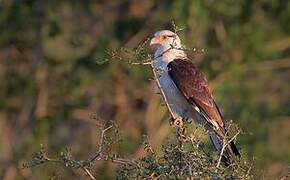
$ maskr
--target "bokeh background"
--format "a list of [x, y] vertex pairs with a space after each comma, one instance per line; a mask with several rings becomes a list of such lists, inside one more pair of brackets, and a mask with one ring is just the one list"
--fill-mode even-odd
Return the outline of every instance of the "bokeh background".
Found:
[[[216, 99], [226, 118], [239, 125], [245, 131], [238, 139], [238, 143], [242, 150], [244, 158], [253, 163], [254, 172], [258, 178], [275, 179], [287, 173], [290, 160], [290, 1], [278, 0], [260, 0], [256, 1], [246, 0], [193, 0], [175, 1], [155, 0], [60, 1], [54, 0], [45, 1], [27, 0], [0, 0], [0, 7], [0, 179], [48, 179], [52, 177], [63, 179], [72, 179], [87, 178], [84, 174], [51, 164], [24, 170], [20, 168], [23, 161], [28, 160], [39, 150], [42, 143], [52, 156], [69, 147], [76, 158], [86, 158], [99, 142], [94, 121], [90, 118], [93, 113], [107, 120], [113, 120], [118, 124], [123, 141], [113, 150], [124, 157], [134, 159], [143, 155], [142, 135], [147, 133], [152, 141], [152, 147], [158, 148], [174, 130], [168, 124], [168, 113], [165, 107], [161, 105], [160, 99], [154, 92], [153, 82], [148, 79], [152, 76], [149, 66], [134, 66], [115, 60], [99, 65], [96, 62], [107, 57], [107, 51], [122, 47], [133, 49], [156, 31], [170, 27], [172, 20], [180, 27], [186, 28], [179, 33], [185, 45], [190, 48], [197, 47], [206, 49], [204, 54], [190, 54], [195, 64], [207, 75]], [[116, 165], [106, 162], [96, 162], [92, 172], [100, 179], [115, 178]]]

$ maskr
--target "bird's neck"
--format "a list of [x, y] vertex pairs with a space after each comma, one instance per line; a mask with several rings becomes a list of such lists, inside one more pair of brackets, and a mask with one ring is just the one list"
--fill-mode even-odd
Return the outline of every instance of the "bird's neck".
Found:
[[158, 48], [155, 53], [154, 58], [155, 56], [155, 66], [162, 69], [166, 69], [168, 64], [169, 63], [175, 59], [183, 59], [187, 58], [187, 57], [186, 53], [182, 50], [177, 48], [176, 49], [168, 48]]

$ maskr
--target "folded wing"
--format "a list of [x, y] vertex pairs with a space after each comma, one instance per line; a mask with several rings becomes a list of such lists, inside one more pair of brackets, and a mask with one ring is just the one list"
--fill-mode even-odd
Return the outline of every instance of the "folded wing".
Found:
[[[177, 87], [196, 111], [206, 120], [207, 124], [216, 134], [210, 134], [211, 139], [216, 149], [220, 151], [223, 140], [226, 136], [226, 131], [225, 126], [222, 115], [219, 109], [214, 100], [206, 79], [204, 75], [187, 59], [175, 59], [168, 64], [168, 73], [174, 82]], [[236, 155], [240, 156], [239, 152], [233, 142], [231, 142], [229, 148], [230, 151]]]

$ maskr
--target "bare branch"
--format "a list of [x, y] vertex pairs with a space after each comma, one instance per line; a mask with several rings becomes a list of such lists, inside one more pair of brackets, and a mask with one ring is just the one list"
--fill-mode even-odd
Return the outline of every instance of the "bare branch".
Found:
[[241, 132], [241, 130], [239, 130], [228, 142], [226, 138], [223, 139], [223, 144], [219, 157], [218, 162], [216, 167], [220, 167], [219, 166], [221, 162], [221, 159], [225, 149], [235, 138], [236, 140], [236, 138]]
[[90, 178], [90, 179], [95, 180], [96, 180], [96, 179], [86, 167], [83, 167], [84, 170]]
[[104, 124], [100, 124], [101, 130], [100, 137], [99, 141], [97, 151], [93, 153], [93, 155], [87, 160], [77, 160], [73, 159], [68, 149], [65, 151], [60, 153], [60, 156], [57, 158], [50, 158], [47, 153], [42, 146], [40, 152], [36, 153], [35, 157], [30, 162], [23, 164], [23, 168], [28, 168], [40, 165], [40, 164], [49, 163], [57, 163], [65, 167], [80, 169], [84, 171], [88, 176], [90, 179], [94, 180], [96, 179], [90, 171], [89, 169], [92, 163], [98, 160], [109, 161], [117, 164], [126, 165], [134, 164], [134, 161], [129, 160], [120, 158], [115, 155], [110, 155], [108, 151], [108, 147], [109, 147], [116, 142], [109, 140], [106, 139], [106, 133], [110, 130], [114, 128], [114, 125], [104, 126]]

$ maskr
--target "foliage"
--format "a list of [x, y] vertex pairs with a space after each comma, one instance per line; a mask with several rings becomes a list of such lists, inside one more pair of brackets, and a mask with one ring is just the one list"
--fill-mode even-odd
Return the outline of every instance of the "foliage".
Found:
[[170, 144], [165, 145], [162, 147], [162, 151], [157, 153], [149, 146], [147, 141], [147, 151], [149, 154], [136, 161], [136, 163], [132, 164], [126, 164], [118, 170], [117, 179], [148, 179], [152, 178], [163, 179], [231, 179], [254, 179], [251, 171], [251, 167], [245, 162], [238, 160], [234, 162], [228, 167], [222, 166], [218, 166], [218, 159], [214, 159], [206, 152], [204, 150], [200, 141], [196, 141], [196, 133], [200, 129], [198, 128], [191, 134], [187, 134], [183, 145], [187, 148], [180, 148], [178, 145]]
[[[50, 158], [43, 145], [40, 150], [40, 151], [35, 154], [33, 159], [23, 164], [23, 168], [36, 168], [37, 166], [49, 163], [54, 163], [70, 169], [82, 170], [91, 179], [97, 179], [95, 174], [91, 169], [92, 165], [99, 161], [107, 161], [121, 165], [117, 172], [116, 179], [148, 179], [152, 178], [165, 179], [209, 179], [213, 178], [222, 179], [253, 179], [250, 166], [244, 161], [237, 160], [227, 167], [223, 166], [219, 166], [218, 158], [214, 159], [202, 148], [202, 144], [199, 140], [199, 131], [204, 131], [204, 128], [195, 128], [192, 132], [185, 135], [183, 141], [183, 145], [181, 148], [178, 144], [170, 143], [162, 146], [162, 152], [156, 152], [151, 145], [150, 140], [147, 136], [144, 136], [143, 148], [148, 152], [141, 158], [132, 160], [121, 158], [117, 155], [110, 152], [114, 144], [119, 142], [120, 136], [118, 131], [118, 127], [112, 124], [107, 126], [106, 126], [103, 121], [97, 123], [100, 134], [99, 144], [95, 152], [89, 157], [84, 160], [75, 160], [69, 149], [67, 149], [59, 154], [57, 158]], [[187, 125], [191, 125], [188, 122]]]
[[250, 168], [244, 164], [232, 164], [232, 166], [227, 169], [224, 167], [217, 167], [215, 162], [210, 161], [207, 155], [198, 148], [191, 151], [181, 151], [175, 146], [170, 145], [165, 147], [161, 155], [152, 154], [146, 156], [139, 160], [136, 164], [130, 165], [125, 165], [119, 170], [117, 175], [117, 179], [147, 179], [151, 178], [166, 179], [188, 179], [192, 178], [197, 179], [212, 179], [210, 178], [225, 179], [231, 178], [240, 179], [251, 179], [253, 178], [250, 172]]

